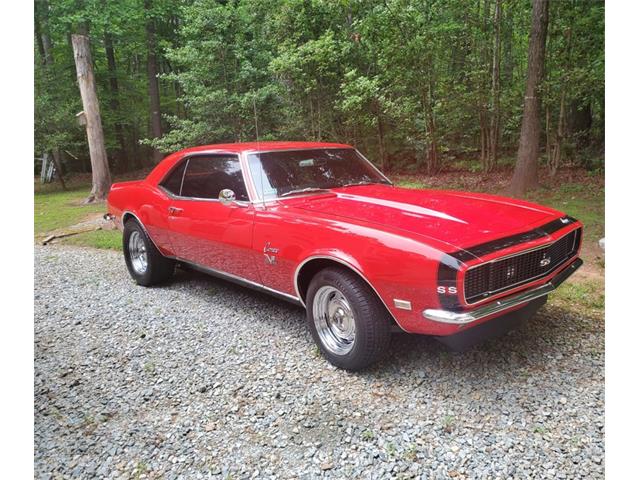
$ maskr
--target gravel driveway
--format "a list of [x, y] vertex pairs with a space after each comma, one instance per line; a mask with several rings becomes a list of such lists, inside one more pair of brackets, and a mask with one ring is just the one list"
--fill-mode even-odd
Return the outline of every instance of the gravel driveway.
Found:
[[430, 338], [400, 334], [394, 339], [388, 359], [374, 369], [357, 375], [337, 370], [322, 359], [305, 327], [304, 310], [260, 293], [191, 272], [179, 272], [174, 282], [161, 288], [139, 288], [130, 280], [120, 253], [58, 246], [35, 247], [35, 478], [348, 478], [604, 478], [604, 322], [547, 306], [523, 328], [465, 353], [452, 353]]

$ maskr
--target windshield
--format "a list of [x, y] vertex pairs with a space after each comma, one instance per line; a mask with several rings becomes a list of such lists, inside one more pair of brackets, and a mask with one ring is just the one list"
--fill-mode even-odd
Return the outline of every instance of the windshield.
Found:
[[248, 160], [253, 181], [259, 197], [266, 200], [298, 193], [302, 194], [322, 189], [327, 189], [350, 185], [372, 183], [389, 184], [388, 180], [383, 177], [366, 159], [353, 149], [332, 148], [327, 149], [292, 150], [288, 151], [267, 152], [249, 155]]

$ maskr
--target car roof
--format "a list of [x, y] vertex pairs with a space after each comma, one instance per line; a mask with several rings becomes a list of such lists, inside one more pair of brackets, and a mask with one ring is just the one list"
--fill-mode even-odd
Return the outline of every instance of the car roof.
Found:
[[184, 154], [220, 151], [238, 153], [253, 151], [293, 150], [321, 148], [353, 148], [351, 145], [337, 143], [317, 142], [289, 141], [262, 141], [256, 142], [233, 143], [204, 145], [185, 149], [178, 152]]
[[275, 151], [284, 150], [297, 150], [325, 148], [354, 148], [346, 144], [321, 142], [283, 141], [263, 141], [259, 142], [232, 143], [222, 144], [214, 144], [198, 146], [185, 149], [176, 152], [164, 158], [149, 174], [145, 181], [155, 184], [159, 182], [175, 164], [187, 156], [196, 153], [229, 153], [240, 154], [246, 152]]

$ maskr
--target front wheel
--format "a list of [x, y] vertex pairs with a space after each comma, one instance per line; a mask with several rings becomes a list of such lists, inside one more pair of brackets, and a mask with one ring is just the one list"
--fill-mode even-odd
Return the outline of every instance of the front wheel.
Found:
[[130, 219], [124, 224], [123, 239], [123, 250], [127, 267], [132, 278], [140, 285], [145, 286], [149, 286], [160, 283], [167, 280], [172, 277], [175, 269], [175, 261], [167, 258], [163, 256], [150, 239], [140, 224], [134, 219]]
[[312, 280], [307, 295], [307, 319], [313, 338], [328, 361], [339, 368], [355, 371], [365, 368], [381, 359], [385, 353], [389, 344], [391, 319], [387, 310], [370, 286], [354, 273], [342, 268], [328, 268], [319, 272]]

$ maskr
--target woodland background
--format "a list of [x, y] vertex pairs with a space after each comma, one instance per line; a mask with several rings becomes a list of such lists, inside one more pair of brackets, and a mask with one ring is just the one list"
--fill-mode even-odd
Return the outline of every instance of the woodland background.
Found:
[[[166, 153], [197, 144], [277, 139], [338, 141], [353, 144], [386, 172], [432, 174], [463, 167], [473, 172], [491, 173], [513, 169], [521, 131], [529, 38], [532, 27], [532, 4], [523, 0], [228, 0], [35, 0], [35, 155], [58, 154], [65, 173], [91, 171], [85, 130], [74, 116], [82, 110], [71, 43], [71, 34], [89, 35], [110, 170], [116, 174], [150, 167]], [[599, 173], [604, 167], [604, 1], [566, 0], [549, 3], [543, 78], [540, 88], [540, 162], [552, 177], [563, 166], [581, 167]]]

